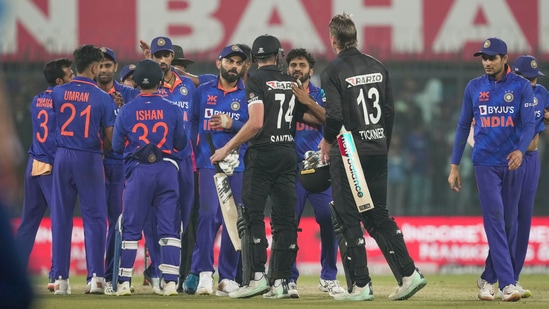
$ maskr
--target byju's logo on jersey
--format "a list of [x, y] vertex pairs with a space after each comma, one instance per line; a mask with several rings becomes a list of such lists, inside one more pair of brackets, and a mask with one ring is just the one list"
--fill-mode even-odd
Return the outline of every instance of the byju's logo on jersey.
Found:
[[289, 81], [267, 81], [266, 84], [269, 88], [269, 90], [273, 90], [280, 89], [284, 90], [291, 89], [293, 82]]
[[348, 87], [355, 86], [363, 85], [367, 84], [380, 83], [383, 81], [383, 75], [380, 73], [372, 73], [370, 74], [360, 75], [346, 78], [345, 81], [351, 85]]
[[487, 110], [486, 105], [480, 105], [479, 107], [480, 115], [487, 115]]
[[214, 110], [210, 108], [206, 108], [205, 110], [204, 117], [206, 119], [210, 119], [214, 114]]

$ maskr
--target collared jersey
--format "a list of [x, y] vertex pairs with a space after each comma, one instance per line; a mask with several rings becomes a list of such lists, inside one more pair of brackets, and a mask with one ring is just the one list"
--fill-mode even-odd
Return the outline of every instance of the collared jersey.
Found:
[[93, 80], [85, 77], [77, 76], [69, 83], [55, 87], [52, 92], [53, 105], [56, 113], [56, 142], [58, 147], [100, 153], [102, 152], [102, 142], [100, 137], [103, 130], [102, 129], [113, 126], [115, 120], [114, 107], [111, 97], [97, 86]]
[[43, 92], [35, 96], [31, 104], [30, 109], [32, 120], [32, 143], [28, 152], [32, 157], [42, 162], [53, 164], [56, 148], [55, 138], [56, 126], [55, 112], [53, 107], [52, 98], [52, 91], [53, 87], [50, 86]]
[[471, 80], [466, 86], [455, 138], [451, 164], [459, 164], [462, 156], [473, 118], [475, 119], [474, 134], [475, 145], [472, 154], [473, 165], [498, 166], [507, 166], [508, 162], [506, 158], [512, 151], [519, 150], [525, 152], [534, 135], [535, 123], [534, 97], [531, 85], [527, 80], [508, 71], [499, 81], [495, 81], [491, 76], [485, 75]]
[[[194, 127], [192, 131], [194, 135], [198, 134], [197, 146], [195, 155], [197, 168], [214, 168], [210, 161], [211, 153], [209, 145], [206, 139], [206, 134], [211, 133], [213, 142], [216, 149], [225, 145], [238, 131], [230, 129], [214, 129], [210, 127], [210, 120], [213, 115], [220, 114], [225, 114], [232, 118], [233, 122], [233, 128], [235, 122], [245, 123], [248, 119], [248, 113], [246, 101], [246, 94], [242, 80], [239, 80], [235, 88], [228, 91], [221, 89], [219, 85], [219, 76], [215, 79], [198, 87], [193, 100], [193, 110], [191, 122]], [[243, 158], [248, 145], [246, 143], [240, 146], [239, 152], [240, 158]], [[243, 160], [241, 159], [240, 164], [235, 170], [240, 171], [244, 170]], [[193, 135], [193, 140], [197, 139]]]
[[371, 56], [361, 53], [357, 48], [350, 48], [340, 52], [335, 60], [330, 63], [321, 75], [321, 84], [326, 94], [326, 124], [324, 128], [324, 137], [330, 144], [334, 141], [344, 125], [347, 130], [353, 133], [358, 153], [367, 153], [371, 155], [382, 155], [388, 153], [394, 120], [394, 104], [388, 72], [381, 62]]
[[304, 111], [303, 105], [297, 101], [290, 86], [297, 81], [293, 77], [282, 73], [280, 69], [274, 65], [267, 65], [259, 68], [255, 74], [248, 78], [246, 85], [246, 94], [248, 107], [253, 104], [263, 104], [264, 108], [264, 117], [263, 126], [260, 130], [249, 142], [248, 147], [283, 144], [289, 144], [294, 145], [294, 137], [297, 120], [302, 120]]
[[[310, 150], [316, 151], [318, 148], [318, 146], [323, 137], [322, 128], [309, 125], [303, 122], [297, 122], [296, 125], [295, 143], [296, 151], [298, 156], [298, 160], [302, 161], [305, 153]], [[309, 82], [309, 94], [313, 99], [316, 102], [321, 106], [325, 107], [326, 99], [324, 91], [320, 88]]]
[[[163, 86], [159, 88], [159, 93], [174, 104], [180, 107], [183, 113], [183, 117], [184, 123], [188, 123], [189, 121], [192, 105], [192, 99], [196, 90], [196, 88], [192, 80], [184, 76], [182, 76], [172, 69], [172, 74], [175, 74], [175, 79], [172, 85], [164, 82]], [[186, 158], [192, 155], [192, 149], [189, 141], [189, 144], [189, 145], [174, 155], [178, 158]], [[190, 130], [190, 125], [186, 125], [186, 136], [188, 140], [190, 140], [191, 133]]]
[[180, 150], [184, 148], [187, 143], [182, 110], [171, 102], [165, 99], [158, 93], [152, 94], [141, 94], [127, 104], [122, 107], [117, 117], [113, 135], [113, 150], [118, 153], [122, 153], [125, 160], [133, 155], [137, 149], [148, 144], [154, 144], [165, 153], [171, 155], [174, 149]]
[[[125, 104], [130, 102], [132, 100], [138, 95], [140, 91], [136, 89], [123, 85], [116, 81], [113, 81], [113, 86], [107, 93], [110, 95], [115, 92], [119, 92], [121, 94]], [[122, 158], [122, 154], [117, 154], [111, 149], [105, 153], [104, 160], [104, 164], [120, 164]], [[119, 112], [119, 108], [115, 103], [113, 98], [112, 102], [115, 107], [114, 112], [116, 116]]]

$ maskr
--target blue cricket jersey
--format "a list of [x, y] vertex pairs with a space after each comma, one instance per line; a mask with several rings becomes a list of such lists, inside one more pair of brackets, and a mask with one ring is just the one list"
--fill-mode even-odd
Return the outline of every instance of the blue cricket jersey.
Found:
[[[172, 68], [172, 74], [175, 74], [175, 79], [172, 85], [164, 82], [163, 86], [159, 88], [159, 93], [174, 104], [180, 107], [183, 113], [183, 121], [188, 124], [192, 106], [192, 99], [196, 90], [196, 87], [191, 79], [180, 75], [174, 70]], [[182, 159], [191, 156], [192, 152], [192, 148], [189, 142], [189, 145], [175, 154], [175, 157]], [[186, 125], [186, 138], [190, 141], [191, 134], [190, 129], [190, 125]]]
[[53, 87], [50, 86], [43, 92], [35, 96], [31, 104], [30, 109], [32, 120], [32, 143], [29, 149], [28, 153], [36, 160], [50, 164], [53, 164], [56, 148], [55, 136], [56, 128], [56, 124], [55, 113], [52, 102], [52, 91]]
[[93, 152], [102, 153], [102, 141], [100, 137], [104, 128], [113, 127], [115, 120], [114, 107], [111, 97], [97, 86], [93, 80], [82, 76], [77, 76], [71, 82], [53, 88], [52, 94], [53, 104], [56, 115], [56, 139], [57, 147]]
[[[248, 119], [248, 113], [245, 88], [241, 79], [234, 88], [229, 91], [222, 90], [219, 85], [219, 76], [217, 78], [198, 87], [193, 100], [194, 103], [191, 116], [192, 134], [193, 143], [197, 145], [195, 155], [197, 168], [214, 168], [210, 161], [211, 152], [207, 141], [205, 137], [208, 132], [211, 133], [213, 142], [215, 149], [220, 148], [226, 144], [238, 131]], [[210, 120], [212, 116], [218, 114], [226, 114], [232, 118], [233, 122], [232, 128], [227, 130], [223, 129], [214, 129], [210, 127]], [[247, 147], [246, 143], [239, 148], [240, 164], [234, 171], [244, 171], [243, 158]]]
[[455, 138], [451, 164], [459, 164], [462, 156], [473, 118], [475, 119], [474, 134], [475, 145], [472, 154], [473, 165], [498, 166], [508, 166], [506, 157], [515, 150], [519, 150], [524, 154], [534, 135], [535, 123], [534, 97], [531, 85], [527, 80], [508, 71], [499, 81], [495, 81], [492, 76], [484, 75], [472, 80], [466, 86]]
[[545, 129], [545, 125], [543, 121], [544, 115], [544, 109], [549, 109], [549, 92], [543, 85], [537, 84], [533, 87], [534, 97], [535, 113], [536, 123], [535, 133], [540, 133]]
[[[318, 150], [318, 146], [323, 137], [322, 128], [311, 126], [302, 122], [296, 122], [295, 146], [299, 161], [303, 160], [305, 152], [311, 150], [315, 151]], [[326, 102], [326, 98], [323, 89], [320, 88], [309, 82], [309, 93], [312, 98], [320, 105], [324, 107]]]
[[124, 160], [130, 158], [135, 152], [139, 148], [149, 144], [154, 144], [165, 153], [171, 155], [175, 150], [181, 150], [188, 144], [187, 142], [182, 110], [169, 101], [164, 98], [158, 93], [152, 94], [141, 94], [127, 104], [122, 107], [117, 117], [113, 135], [113, 150], [117, 153], [123, 153]]

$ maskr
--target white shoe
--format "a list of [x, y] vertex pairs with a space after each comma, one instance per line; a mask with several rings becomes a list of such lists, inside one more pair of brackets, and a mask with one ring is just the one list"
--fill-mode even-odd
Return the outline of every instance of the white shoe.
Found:
[[481, 300], [491, 301], [494, 300], [494, 285], [489, 283], [485, 280], [481, 278], [480, 277], [477, 281], [477, 285], [479, 289], [478, 298]]
[[94, 273], [93, 276], [87, 286], [85, 290], [85, 294], [104, 294], [104, 287], [105, 281], [103, 277], [97, 277]]
[[54, 294], [57, 295], [70, 295], [71, 293], [70, 285], [69, 283], [69, 279], [61, 279], [61, 276], [60, 278], [55, 280], [54, 285]]
[[520, 300], [521, 296], [519, 291], [514, 284], [509, 284], [502, 289], [502, 300], [505, 301], [516, 301]]
[[277, 299], [290, 298], [290, 296], [288, 290], [288, 283], [283, 279], [278, 279], [280, 280], [276, 280], [274, 285], [270, 287], [269, 291], [263, 294], [263, 298], [268, 299]]
[[175, 281], [169, 281], [171, 282], [164, 283], [163, 286], [163, 296], [177, 296], [178, 294], [177, 289], [177, 285]]
[[328, 280], [320, 279], [318, 287], [320, 291], [329, 293], [329, 295], [333, 297], [334, 295], [339, 294], [346, 293], [346, 290], [342, 287], [340, 285], [339, 281], [335, 280]]
[[394, 292], [389, 295], [389, 300], [405, 300], [411, 297], [420, 290], [428, 283], [421, 273], [420, 274], [417, 269], [409, 276], [402, 278], [402, 284], [397, 287]]
[[232, 280], [228, 279], [224, 279], [219, 282], [216, 292], [216, 296], [224, 297], [229, 295], [229, 293], [233, 292], [239, 289], [239, 284]]
[[117, 289], [116, 295], [119, 296], [131, 296], [132, 294], [130, 285], [129, 281], [125, 281], [123, 282], [118, 284]]
[[109, 296], [113, 296], [117, 294], [116, 293], [113, 288], [112, 282], [105, 282], [104, 294]]
[[[270, 289], [264, 273], [260, 278], [256, 280], [250, 280], [249, 285], [241, 287], [237, 290], [233, 292], [229, 293], [229, 297], [234, 298], [247, 298], [255, 296], [264, 293]], [[254, 278], [258, 278], [258, 273], [256, 273]]]
[[517, 281], [515, 285], [521, 296], [521, 298], [528, 298], [532, 296], [531, 290], [525, 289], [518, 283]]
[[197, 287], [196, 294], [201, 295], [209, 295], [213, 294], [213, 287], [214, 283], [213, 276], [213, 272], [200, 272], [199, 277], [199, 282]]
[[152, 288], [153, 293], [157, 295], [164, 295], [164, 293], [161, 287], [161, 282], [159, 278], [157, 277], [152, 277], [150, 281], [149, 282]]
[[292, 281], [288, 282], [288, 293], [290, 298], [299, 298], [299, 294], [297, 289], [297, 285], [296, 282]]
[[374, 299], [374, 296], [372, 286], [370, 282], [363, 287], [358, 287], [357, 285], [353, 285], [352, 293], [348, 293], [346, 290], [344, 293], [336, 294], [332, 296], [335, 300], [346, 301], [369, 301]]

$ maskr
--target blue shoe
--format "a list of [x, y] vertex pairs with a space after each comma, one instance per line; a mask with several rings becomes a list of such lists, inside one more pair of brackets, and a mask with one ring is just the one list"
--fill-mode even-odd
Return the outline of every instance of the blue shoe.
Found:
[[199, 282], [199, 278], [196, 274], [190, 273], [189, 273], [185, 279], [183, 283], [183, 289], [185, 293], [190, 294], [192, 295], [196, 293], [197, 287]]

